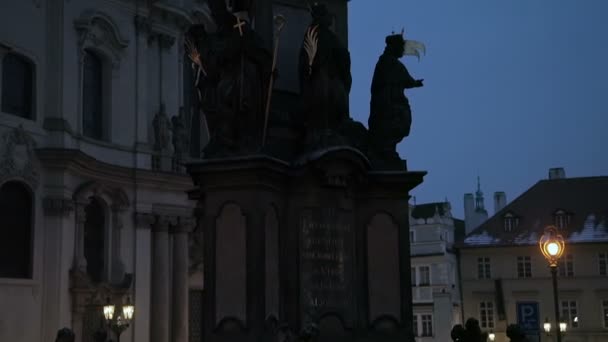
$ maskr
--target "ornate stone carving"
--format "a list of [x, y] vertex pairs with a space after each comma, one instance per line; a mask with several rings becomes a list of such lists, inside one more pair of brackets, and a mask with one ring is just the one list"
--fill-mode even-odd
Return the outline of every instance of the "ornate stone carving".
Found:
[[45, 215], [50, 216], [68, 216], [74, 209], [74, 201], [68, 198], [54, 197], [46, 197], [43, 201], [43, 206]]
[[39, 164], [34, 151], [36, 143], [31, 135], [25, 131], [22, 125], [17, 126], [19, 127], [5, 133], [2, 138], [0, 145], [0, 184], [12, 178], [21, 179], [30, 185], [32, 189], [37, 188], [39, 181]]
[[74, 22], [75, 27], [79, 35], [78, 43], [81, 50], [88, 45], [97, 46], [105, 46], [112, 54], [114, 58], [118, 60], [123, 49], [128, 46], [129, 40], [123, 37], [119, 30], [119, 26], [114, 23], [110, 16], [102, 12], [94, 10], [86, 10]]
[[189, 234], [189, 270], [190, 274], [199, 272], [202, 273], [204, 268], [204, 257], [203, 240], [203, 236], [202, 231], [196, 229]]
[[153, 120], [154, 136], [154, 146], [155, 150], [160, 151], [166, 150], [168, 147], [170, 136], [171, 125], [165, 110], [165, 106], [164, 103], [160, 105], [159, 111], [155, 115]]
[[186, 128], [187, 127], [185, 114], [183, 106], [181, 107], [178, 116], [173, 116], [171, 119], [172, 143], [174, 148], [174, 157], [177, 162], [183, 161], [185, 156], [187, 156], [188, 152], [189, 144], [189, 135]]
[[154, 215], [149, 213], [135, 212], [134, 215], [134, 221], [136, 228], [145, 229], [151, 229], [153, 224], [155, 223], [155, 217]]

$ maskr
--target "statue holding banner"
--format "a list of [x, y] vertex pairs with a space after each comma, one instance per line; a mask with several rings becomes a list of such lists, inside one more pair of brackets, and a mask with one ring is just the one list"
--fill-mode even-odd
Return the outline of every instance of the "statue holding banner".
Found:
[[385, 37], [386, 46], [376, 65], [372, 81], [371, 90], [370, 115], [368, 123], [370, 138], [370, 143], [378, 159], [400, 163], [399, 157], [396, 151], [396, 145], [405, 137], [409, 135], [412, 118], [409, 102], [404, 93], [405, 89], [423, 87], [423, 79], [413, 79], [404, 64], [398, 60], [405, 55], [413, 55], [420, 56], [418, 50], [424, 51], [424, 45], [418, 42], [405, 40], [402, 34], [395, 34]]

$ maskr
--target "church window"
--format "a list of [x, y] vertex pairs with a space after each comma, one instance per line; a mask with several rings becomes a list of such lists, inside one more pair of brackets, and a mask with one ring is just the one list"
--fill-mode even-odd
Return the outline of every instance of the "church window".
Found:
[[101, 58], [96, 54], [89, 50], [85, 50], [85, 55], [83, 67], [82, 111], [83, 119], [83, 134], [88, 137], [99, 140], [103, 139], [103, 88], [103, 64]]
[[0, 187], [0, 229], [2, 236], [0, 240], [0, 278], [13, 278], [30, 279], [32, 276], [32, 252], [33, 200], [30, 191], [21, 183], [12, 181], [4, 184]]
[[9, 113], [23, 118], [30, 119], [34, 119], [34, 67], [32, 62], [25, 57], [14, 53], [7, 53], [2, 60], [2, 89], [1, 104], [2, 112]]
[[98, 199], [93, 199], [85, 208], [86, 219], [84, 227], [84, 255], [87, 262], [87, 273], [94, 282], [99, 282], [103, 280], [103, 276], [105, 263], [104, 261], [105, 241], [105, 212], [103, 204]]

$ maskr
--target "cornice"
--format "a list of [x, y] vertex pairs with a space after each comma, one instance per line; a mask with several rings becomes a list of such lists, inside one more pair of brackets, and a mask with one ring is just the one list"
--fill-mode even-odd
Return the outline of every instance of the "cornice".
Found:
[[90, 156], [79, 150], [69, 149], [39, 148], [41, 149], [36, 149], [36, 153], [44, 168], [49, 169], [57, 169], [62, 170], [80, 175], [85, 175], [92, 179], [105, 179], [116, 184], [125, 185], [132, 185], [135, 179], [137, 184], [144, 187], [161, 188], [168, 191], [186, 191], [192, 189], [193, 185], [191, 179], [188, 175], [132, 168], [114, 165], [102, 162]]

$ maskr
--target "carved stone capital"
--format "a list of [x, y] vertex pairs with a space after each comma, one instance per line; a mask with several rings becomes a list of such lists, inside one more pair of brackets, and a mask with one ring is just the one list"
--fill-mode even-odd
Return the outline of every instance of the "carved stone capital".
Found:
[[152, 229], [152, 228], [155, 223], [156, 219], [154, 215], [150, 213], [135, 212], [134, 215], [134, 221], [136, 228], [141, 229]]
[[195, 221], [193, 218], [187, 217], [179, 217], [178, 216], [176, 224], [171, 225], [171, 232], [175, 234], [184, 233], [188, 233], [192, 232], [195, 226]]
[[141, 33], [149, 33], [151, 29], [150, 20], [151, 19], [138, 15], [137, 14], [134, 18], [134, 23], [137, 30]]
[[45, 215], [50, 216], [68, 216], [74, 209], [74, 201], [68, 198], [54, 197], [47, 197], [43, 199], [43, 206]]
[[169, 232], [173, 217], [164, 215], [156, 215], [154, 224], [152, 226], [152, 231], [155, 232]]
[[159, 42], [160, 47], [164, 49], [170, 49], [174, 44], [176, 39], [175, 38], [175, 37], [165, 34], [158, 34], [158, 36], [157, 38]]

